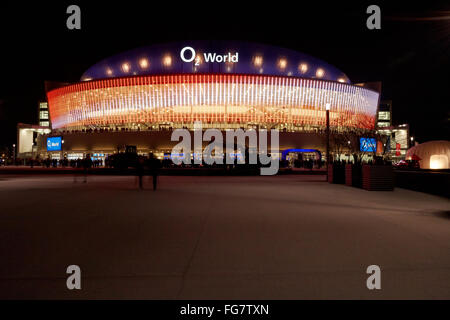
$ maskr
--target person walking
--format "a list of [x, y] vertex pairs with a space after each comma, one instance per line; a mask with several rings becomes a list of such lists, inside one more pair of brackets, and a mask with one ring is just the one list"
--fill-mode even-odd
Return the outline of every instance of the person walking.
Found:
[[149, 170], [153, 180], [153, 190], [156, 191], [157, 187], [158, 178], [159, 164], [159, 160], [155, 158], [153, 154], [150, 154], [149, 159]]
[[89, 170], [92, 166], [92, 161], [89, 154], [87, 154], [85, 159], [83, 160], [82, 161], [83, 168], [84, 174], [84, 179], [83, 183], [87, 183], [87, 178], [89, 171]]
[[144, 159], [141, 157], [139, 157], [136, 166], [136, 173], [138, 177], [139, 181], [139, 189], [142, 190], [143, 188], [143, 184], [144, 166]]

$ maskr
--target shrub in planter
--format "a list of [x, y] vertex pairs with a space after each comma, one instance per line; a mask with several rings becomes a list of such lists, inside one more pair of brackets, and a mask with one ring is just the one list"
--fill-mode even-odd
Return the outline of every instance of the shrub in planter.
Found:
[[345, 165], [341, 163], [337, 162], [328, 165], [328, 182], [331, 183], [340, 184], [344, 184], [345, 182]]
[[363, 165], [362, 171], [362, 175], [363, 189], [371, 191], [392, 191], [394, 188], [394, 176], [393, 169], [392, 165]]
[[345, 184], [349, 186], [352, 186], [361, 188], [362, 186], [362, 168], [361, 164], [346, 164], [345, 169]]

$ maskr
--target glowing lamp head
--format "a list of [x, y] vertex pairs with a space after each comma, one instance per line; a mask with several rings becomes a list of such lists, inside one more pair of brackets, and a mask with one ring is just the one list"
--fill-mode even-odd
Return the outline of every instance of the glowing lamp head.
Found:
[[300, 72], [300, 73], [305, 74], [308, 70], [308, 65], [305, 63], [301, 63], [298, 68]]
[[278, 62], [278, 67], [283, 70], [286, 68], [287, 64], [287, 60], [285, 58], [281, 58]]
[[123, 63], [121, 67], [123, 72], [128, 73], [130, 70], [130, 65], [127, 63]]
[[112, 69], [108, 68], [106, 71], [106, 74], [109, 76], [111, 76], [113, 73]]
[[254, 66], [257, 67], [261, 67], [263, 62], [263, 60], [262, 56], [257, 55], [257, 56], [254, 57], [253, 62]]
[[316, 77], [321, 78], [324, 76], [325, 72], [322, 68], [318, 68], [316, 72]]
[[197, 54], [194, 61], [195, 61], [195, 64], [198, 65], [203, 63], [202, 55], [201, 54]]
[[148, 59], [144, 58], [142, 58], [141, 60], [140, 58], [139, 65], [141, 68], [142, 69], [147, 69], [149, 65], [149, 63]]
[[344, 83], [345, 81], [345, 79], [343, 78], [338, 78], [337, 81], [341, 83]]
[[166, 55], [165, 57], [164, 55], [163, 61], [163, 65], [166, 67], [170, 67], [172, 64], [172, 57], [170, 55]]
[[331, 108], [331, 104], [330, 103], [326, 103], [326, 110], [330, 110]]

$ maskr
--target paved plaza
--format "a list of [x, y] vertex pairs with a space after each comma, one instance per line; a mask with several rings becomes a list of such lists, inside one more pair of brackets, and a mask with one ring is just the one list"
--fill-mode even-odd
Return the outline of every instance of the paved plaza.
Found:
[[[0, 179], [0, 298], [132, 299], [420, 299], [450, 298], [450, 203], [448, 199], [398, 188], [393, 192], [372, 192], [340, 185], [327, 184], [324, 176], [293, 175], [266, 177], [159, 177], [159, 190], [151, 191], [151, 181], [145, 180], [146, 190], [138, 191], [136, 178], [128, 176], [91, 176], [85, 184], [80, 176], [75, 184], [73, 175], [27, 176], [2, 175]], [[66, 267], [79, 264], [82, 274], [82, 289], [70, 291], [66, 287]], [[366, 267], [374, 264], [381, 267], [381, 290], [368, 290], [366, 286]]]

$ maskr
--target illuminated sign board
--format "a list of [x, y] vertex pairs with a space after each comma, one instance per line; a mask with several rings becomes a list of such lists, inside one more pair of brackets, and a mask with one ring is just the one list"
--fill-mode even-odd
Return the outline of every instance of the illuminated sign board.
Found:
[[360, 138], [360, 151], [365, 152], [376, 152], [377, 147], [376, 146], [376, 139], [374, 138]]
[[47, 138], [47, 151], [61, 151], [62, 141], [62, 137], [60, 136], [58, 137], [51, 137]]
[[[199, 66], [202, 62], [202, 61], [215, 63], [235, 63], [239, 61], [238, 52], [233, 55], [230, 51], [226, 54], [222, 55], [215, 53], [203, 53], [203, 60], [201, 56], [197, 55], [195, 49], [188, 46], [183, 48], [180, 52], [180, 57], [183, 62], [193, 62], [195, 59], [195, 66]], [[190, 56], [185, 52], [190, 51]]]

